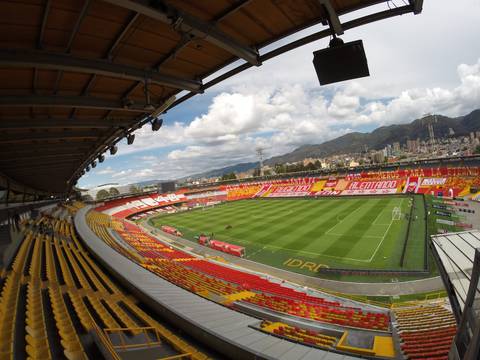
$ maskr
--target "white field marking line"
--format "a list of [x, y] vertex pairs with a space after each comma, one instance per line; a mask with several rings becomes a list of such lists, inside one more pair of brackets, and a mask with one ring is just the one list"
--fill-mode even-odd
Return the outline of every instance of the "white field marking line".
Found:
[[[363, 237], [366, 238], [375, 238], [379, 239], [383, 237], [380, 235], [362, 235], [362, 239]], [[346, 235], [346, 234], [329, 233], [328, 235], [334, 236], [338, 236], [340, 237]], [[385, 226], [389, 225], [387, 224], [383, 225]], [[326, 233], [325, 235], [327, 235]]]
[[[381, 240], [377, 246], [374, 252], [370, 258], [369, 262], [371, 262], [375, 256], [377, 252], [382, 244], [385, 238], [387, 233], [389, 232], [390, 228], [393, 223], [393, 217]], [[402, 198], [400, 202], [399, 207], [401, 208], [404, 199]]]
[[266, 246], [263, 246], [263, 247], [254, 252], [247, 256], [249, 258], [264, 250]]
[[[373, 237], [381, 239], [374, 252], [370, 258], [366, 260], [346, 257], [341, 257], [323, 254], [312, 252], [291, 249], [273, 245], [266, 245], [262, 248], [250, 255], [251, 256], [257, 253], [266, 248], [272, 248], [287, 251], [312, 255], [316, 255], [322, 257], [337, 259], [342, 259], [366, 263], [371, 263], [371, 262], [375, 256], [383, 242], [390, 228], [393, 223], [393, 218], [382, 236], [368, 236], [369, 237]], [[400, 208], [401, 206], [404, 199], [401, 199], [400, 204]], [[251, 243], [250, 241], [246, 241], [247, 243]], [[334, 235], [336, 234], [328, 234], [330, 235]], [[338, 236], [344, 236], [342, 235], [336, 235]], [[338, 225], [337, 223], [334, 227]]]
[[[347, 215], [341, 220], [333, 226], [328, 230], [324, 233], [327, 235], [331, 234], [330, 233], [334, 228], [342, 223], [349, 217], [357, 211], [361, 209], [364, 206], [360, 206], [352, 212]], [[337, 221], [338, 219], [338, 214], [337, 216]]]
[[291, 252], [298, 253], [302, 253], [310, 255], [316, 255], [316, 256], [332, 258], [337, 259], [342, 259], [354, 261], [359, 262], [371, 262], [368, 260], [363, 260], [354, 258], [342, 257], [335, 256], [323, 254], [318, 253], [309, 251], [297, 250], [281, 247], [273, 245], [265, 245], [264, 248], [272, 248]]

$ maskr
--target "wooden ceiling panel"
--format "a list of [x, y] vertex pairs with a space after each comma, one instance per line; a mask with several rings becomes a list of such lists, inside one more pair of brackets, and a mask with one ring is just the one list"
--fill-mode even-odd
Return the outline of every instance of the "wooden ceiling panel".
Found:
[[[146, 121], [144, 85], [144, 76], [148, 78], [159, 66], [159, 73], [154, 73], [157, 82], [149, 85], [151, 103], [157, 105], [186, 88], [193, 91], [175, 102], [174, 106], [224, 78], [220, 78], [203, 85], [201, 80], [239, 58], [242, 70], [261, 62], [256, 49], [325, 19], [323, 9], [317, 0], [221, 0], [209, 1], [187, 0], [167, 0], [168, 5], [187, 15], [183, 18], [175, 18], [176, 10], [172, 8], [168, 15], [160, 13], [160, 7], [152, 8], [155, 2], [126, 0], [121, 5], [113, 0], [6, 0], [1, 3], [0, 20], [0, 50], [4, 53], [3, 66], [0, 70], [0, 96], [4, 96], [4, 105], [0, 106], [0, 119], [26, 119], [22, 134], [31, 134], [32, 138], [13, 141], [21, 131], [11, 132], [4, 129], [18, 129], [15, 123], [0, 131], [0, 173], [5, 172], [21, 184], [49, 192], [62, 192], [70, 189], [67, 180], [76, 178], [79, 172], [104, 148], [107, 134], [113, 134], [118, 126], [112, 123], [102, 132], [93, 132], [91, 136], [81, 137], [85, 132], [69, 130], [69, 135], [81, 135], [63, 139], [54, 137], [63, 126], [56, 121], [65, 121], [65, 129], [75, 120], [115, 118], [124, 119], [122, 126], [129, 125], [132, 131]], [[23, 151], [36, 148], [34, 155], [60, 148], [65, 151], [82, 147], [82, 159], [34, 170], [40, 175], [32, 177], [27, 166], [36, 163], [31, 160], [19, 161], [18, 169], [2, 170], [2, 150]], [[332, 5], [340, 14], [377, 3], [379, 0], [333, 0]], [[397, 15], [415, 11], [416, 0], [411, 0], [390, 10]], [[32, 129], [32, 120], [49, 118], [51, 129], [45, 125]], [[134, 103], [124, 108], [126, 95]], [[6, 100], [25, 105], [5, 106]], [[19, 49], [32, 52], [30, 57], [20, 53]], [[30, 105], [47, 100], [44, 106]], [[48, 15], [43, 22], [48, 3]], [[55, 180], [50, 179], [55, 168]]]
[[[101, 109], [100, 109], [79, 108], [76, 112], [76, 117], [80, 119], [85, 118], [90, 118], [94, 117], [100, 119], [104, 117], [106, 111]], [[135, 114], [126, 114], [125, 112], [121, 112], [122, 116], [126, 118], [130, 117], [134, 118]]]
[[67, 72], [63, 72], [63, 76], [59, 85], [59, 91], [63, 92], [68, 91], [73, 91], [74, 95], [81, 94], [85, 84], [88, 82], [91, 76], [90, 74], [81, 73]]
[[175, 41], [180, 38], [179, 34], [169, 25], [157, 21], [153, 19], [148, 17], [142, 16], [139, 20], [136, 28], [141, 31], [149, 32], [157, 35], [160, 37], [170, 39]]
[[92, 92], [109, 93], [115, 94], [116, 96], [122, 95], [136, 82], [128, 79], [114, 78], [102, 76], [97, 76], [93, 87]]
[[143, 68], [152, 68], [164, 54], [153, 51], [146, 49], [142, 46], [131, 45], [129, 44], [122, 44], [122, 45], [116, 56], [115, 62], [136, 67]]
[[49, 70], [37, 69], [37, 73], [36, 88], [38, 93], [51, 93], [53, 89], [53, 87], [56, 81], [58, 75], [58, 71], [53, 70]]
[[71, 108], [59, 107], [50, 107], [52, 108], [45, 107], [48, 111], [49, 116], [53, 118], [63, 118], [67, 120], [65, 121], [68, 121], [71, 110]]
[[89, 14], [103, 20], [103, 21], [108, 22], [120, 24], [124, 24], [127, 19], [132, 13], [130, 10], [117, 6], [113, 6], [109, 3], [102, 1], [93, 1], [90, 6], [89, 10]]
[[30, 109], [25, 107], [0, 107], [0, 118], [21, 117], [26, 117], [30, 115]]
[[23, 68], [0, 68], [0, 89], [4, 90], [13, 89], [31, 89], [33, 74], [33, 69]]
[[213, 1], [209, 3], [207, 2], [183, 0], [174, 0], [169, 3], [176, 8], [187, 13], [192, 14], [194, 13], [196, 17], [202, 20], [207, 22], [212, 20], [215, 14], [222, 12], [228, 5], [232, 4], [225, 0], [219, 1]]
[[[0, 23], [13, 25], [17, 27], [36, 27], [40, 26], [42, 14], [43, 14], [43, 5], [39, 2], [11, 1], [2, 1], [0, 15]], [[7, 33], [2, 35], [8, 35]]]

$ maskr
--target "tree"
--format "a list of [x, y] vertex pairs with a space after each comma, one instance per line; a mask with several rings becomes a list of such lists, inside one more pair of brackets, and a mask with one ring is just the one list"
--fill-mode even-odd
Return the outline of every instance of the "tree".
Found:
[[227, 180], [236, 180], [237, 178], [236, 174], [233, 172], [225, 174], [221, 177], [221, 179], [222, 181]]
[[118, 189], [114, 187], [111, 187], [109, 190], [109, 195], [112, 196], [118, 196], [120, 193]]
[[102, 200], [109, 197], [110, 195], [108, 191], [104, 189], [103, 189], [99, 191], [98, 191], [96, 195], [96, 200]]
[[81, 196], [82, 201], [88, 202], [93, 201], [93, 200], [92, 196], [88, 194], [85, 194]]
[[279, 163], [275, 164], [274, 169], [275, 173], [278, 174], [282, 174], [286, 172], [286, 166], [282, 164], [277, 164]]
[[314, 163], [310, 162], [310, 164], [309, 162], [305, 168], [305, 170], [310, 171], [316, 170], [316, 167]]
[[140, 191], [140, 190], [137, 186], [133, 185], [132, 184], [129, 188], [129, 192], [133, 194], [139, 193]]

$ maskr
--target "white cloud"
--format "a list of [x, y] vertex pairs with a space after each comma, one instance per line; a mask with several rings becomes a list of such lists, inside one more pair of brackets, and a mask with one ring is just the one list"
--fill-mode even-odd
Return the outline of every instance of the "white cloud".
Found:
[[[137, 131], [135, 142], [131, 147], [121, 143], [117, 157], [143, 151], [147, 153], [135, 157], [134, 164], [127, 164], [114, 174], [106, 168], [102, 177], [129, 182], [154, 178], [167, 179], [246, 161], [255, 161], [255, 146], [266, 147], [267, 157], [287, 152], [300, 145], [308, 143], [319, 143], [351, 131], [358, 131], [388, 124], [409, 122], [428, 112], [456, 116], [468, 113], [480, 105], [480, 63], [476, 39], [480, 29], [480, 2], [476, 0], [463, 0], [461, 6], [451, 6], [450, 0], [437, 0], [424, 3], [424, 12], [419, 16], [406, 15], [374, 23], [347, 31], [343, 37], [345, 41], [363, 39], [369, 63], [371, 77], [320, 87], [311, 60], [313, 51], [327, 46], [328, 39], [321, 40], [265, 62], [261, 67], [254, 67], [221, 83], [211, 90], [216, 92], [207, 110], [178, 122], [166, 120], [160, 132], [152, 132], [149, 126]], [[304, 31], [303, 35], [322, 29], [317, 24], [312, 30]], [[441, 25], [450, 23], [455, 20], [455, 32], [450, 27]], [[349, 15], [341, 17], [343, 22], [354, 17]], [[188, 110], [190, 102], [179, 105]], [[198, 95], [195, 100], [198, 105], [202, 95]]]
[[[480, 104], [480, 58], [477, 63], [470, 65], [462, 64], [457, 67], [458, 85], [451, 89], [437, 87], [431, 88], [415, 88], [404, 90], [392, 99], [369, 98], [363, 87], [355, 81], [340, 89], [329, 100], [314, 88], [308, 88], [299, 84], [282, 86], [278, 88], [264, 87], [253, 93], [245, 87], [234, 93], [222, 93], [214, 98], [206, 113], [198, 116], [189, 124], [176, 123], [170, 127], [166, 126], [157, 133], [153, 133], [148, 129], [140, 132], [138, 149], [144, 150], [143, 143], [147, 142], [145, 148], [162, 147], [181, 144], [177, 149], [169, 151], [166, 155], [158, 156], [149, 155], [137, 157], [146, 167], [142, 170], [127, 169], [113, 175], [113, 178], [131, 179], [130, 181], [144, 180], [154, 178], [174, 178], [210, 169], [242, 162], [256, 161], [255, 148], [259, 146], [265, 147], [268, 157], [287, 152], [298, 146], [308, 143], [319, 143], [358, 129], [367, 124], [379, 126], [388, 124], [409, 122], [428, 112], [440, 113], [452, 116], [462, 115], [469, 112]], [[167, 132], [161, 137], [163, 131]]]
[[115, 173], [115, 169], [114, 171], [111, 166], [109, 166], [104, 169], [96, 171], [95, 173], [99, 175], [106, 175], [113, 174]]

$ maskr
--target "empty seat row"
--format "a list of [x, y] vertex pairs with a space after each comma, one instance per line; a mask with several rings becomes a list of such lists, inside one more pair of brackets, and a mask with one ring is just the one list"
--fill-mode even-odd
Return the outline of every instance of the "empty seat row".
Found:
[[[354, 308], [342, 305], [340, 302], [310, 295], [268, 280], [260, 276], [195, 258], [191, 255], [179, 250], [172, 249], [146, 233], [138, 226], [129, 222], [121, 220], [108, 220], [105, 214], [99, 214], [95, 211], [90, 211], [87, 216], [88, 223], [97, 234], [115, 249], [130, 258], [141, 257], [138, 263], [165, 279], [197, 294], [206, 297], [211, 293], [222, 296], [227, 296], [234, 293], [247, 290], [258, 294], [245, 300], [256, 305], [297, 316], [338, 325], [376, 330], [388, 330], [390, 318], [387, 312], [380, 312], [364, 311], [360, 308]], [[107, 227], [114, 225], [117, 233], [128, 246], [120, 245], [118, 241], [108, 234]]]
[[453, 314], [443, 306], [436, 304], [425, 303], [420, 305], [407, 308], [402, 308], [394, 310], [397, 329], [401, 343], [401, 349], [407, 359], [416, 359], [420, 360], [429, 359], [447, 359], [452, 342], [456, 332], [456, 323]]
[[[76, 236], [72, 223], [68, 220], [60, 220], [51, 215], [45, 215], [36, 220], [25, 222], [24, 239], [8, 272], [1, 272], [5, 276], [0, 294], [0, 359], [14, 359], [18, 358], [41, 359], [66, 358], [72, 360], [93, 358], [92, 341], [89, 337], [94, 325], [100, 329], [113, 328], [129, 328], [133, 334], [141, 327], [154, 327], [159, 333], [165, 346], [170, 346], [182, 354], [191, 353], [191, 359], [206, 359], [205, 355], [173, 334], [141, 310], [132, 298], [126, 296], [94, 261]], [[80, 207], [70, 206], [69, 211], [74, 211]]]

